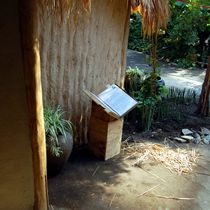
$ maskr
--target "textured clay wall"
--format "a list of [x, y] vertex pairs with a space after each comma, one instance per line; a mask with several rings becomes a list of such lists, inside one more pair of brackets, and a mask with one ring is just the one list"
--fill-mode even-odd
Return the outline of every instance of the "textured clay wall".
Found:
[[29, 134], [27, 110], [25, 90], [22, 64], [21, 60], [20, 37], [19, 33], [17, 0], [9, 0], [5, 1], [2, 1], [0, 7], [0, 87], [0, 209], [5, 210], [24, 210], [33, 209], [33, 194], [34, 190], [33, 183], [32, 158]]
[[87, 130], [91, 104], [89, 99], [83, 94], [82, 89], [86, 88], [97, 94], [104, 89], [107, 84], [114, 83], [122, 86], [125, 69], [126, 54], [128, 34], [128, 25], [130, 8], [128, 4], [129, 0], [92, 0], [92, 6], [90, 14], [81, 10], [81, 5], [77, 5], [82, 1], [75, 1], [74, 9], [69, 20], [65, 20], [63, 24], [58, 24], [58, 18], [52, 15], [41, 15], [40, 39], [43, 94], [45, 105], [50, 104], [54, 106], [60, 104], [67, 111], [67, 115], [76, 125], [80, 143], [87, 141]]

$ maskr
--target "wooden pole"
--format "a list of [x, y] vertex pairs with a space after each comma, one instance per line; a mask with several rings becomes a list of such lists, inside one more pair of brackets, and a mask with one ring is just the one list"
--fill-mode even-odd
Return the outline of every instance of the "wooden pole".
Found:
[[20, 0], [20, 6], [19, 4], [20, 14], [20, 27], [22, 43], [23, 57], [23, 61], [25, 77], [25, 81], [27, 96], [28, 108], [30, 124], [30, 133], [32, 149], [33, 168], [34, 180], [34, 210], [44, 210], [48, 209], [47, 181], [46, 174], [46, 147], [45, 136], [44, 123], [43, 112], [42, 89], [41, 80], [40, 57], [39, 51], [38, 28], [38, 9], [37, 0]]

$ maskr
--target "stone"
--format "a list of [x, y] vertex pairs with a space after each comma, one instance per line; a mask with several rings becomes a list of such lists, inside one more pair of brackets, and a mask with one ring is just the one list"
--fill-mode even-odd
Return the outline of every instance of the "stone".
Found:
[[194, 139], [192, 141], [193, 143], [198, 144], [200, 143], [202, 139], [201, 140], [201, 136], [197, 133], [193, 133], [193, 135]]
[[205, 136], [205, 139], [209, 141], [210, 141], [210, 135], [206, 135], [208, 136]]
[[185, 135], [193, 134], [193, 132], [191, 130], [187, 129], [182, 129], [182, 134]]
[[207, 146], [210, 142], [209, 139], [208, 141], [204, 136], [203, 141]]
[[174, 139], [179, 142], [183, 143], [187, 143], [188, 141], [182, 138], [176, 137]]
[[210, 135], [210, 130], [204, 127], [205, 128], [201, 128], [201, 131], [203, 135]]
[[184, 135], [180, 137], [188, 141], [192, 141], [194, 138], [191, 136]]

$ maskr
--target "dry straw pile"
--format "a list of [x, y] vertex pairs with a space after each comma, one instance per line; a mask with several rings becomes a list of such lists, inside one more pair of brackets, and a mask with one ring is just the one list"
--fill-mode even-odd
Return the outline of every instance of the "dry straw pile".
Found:
[[199, 155], [195, 150], [195, 149], [188, 150], [179, 148], [174, 149], [169, 147], [165, 145], [151, 143], [147, 143], [133, 142], [131, 143], [125, 140], [122, 144], [122, 151], [127, 155], [125, 159], [130, 159], [134, 161], [132, 165], [134, 166], [141, 167], [143, 163], [147, 160], [153, 161], [157, 163], [161, 164], [172, 172], [176, 172], [179, 174], [183, 173], [188, 173], [193, 171], [193, 166], [196, 165], [197, 161], [198, 161]]

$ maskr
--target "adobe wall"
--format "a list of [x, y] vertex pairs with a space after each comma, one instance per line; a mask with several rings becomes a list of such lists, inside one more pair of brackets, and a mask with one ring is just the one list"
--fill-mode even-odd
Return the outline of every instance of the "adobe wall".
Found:
[[32, 163], [32, 157], [29, 133], [26, 99], [22, 63], [18, 18], [19, 20], [18, 13], [17, 0], [8, 0], [6, 1], [2, 1], [0, 7], [0, 85], [0, 209], [5, 210], [25, 210], [33, 208], [33, 199], [34, 195]]
[[51, 104], [52, 106], [61, 105], [67, 113], [67, 117], [71, 119], [76, 126], [77, 130], [79, 144], [87, 141], [87, 133], [90, 114], [91, 103], [82, 90], [87, 89], [97, 94], [105, 88], [107, 84], [115, 83], [121, 86], [123, 85], [125, 70], [127, 44], [130, 13], [130, 6], [128, 0], [92, 0], [92, 5], [90, 13], [81, 10], [83, 4], [81, 0], [75, 0], [71, 13], [70, 18], [64, 21], [64, 23], [60, 23], [55, 15], [48, 16], [47, 14], [41, 15], [40, 28], [40, 37], [41, 59], [42, 74], [43, 96], [45, 105]]

